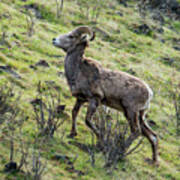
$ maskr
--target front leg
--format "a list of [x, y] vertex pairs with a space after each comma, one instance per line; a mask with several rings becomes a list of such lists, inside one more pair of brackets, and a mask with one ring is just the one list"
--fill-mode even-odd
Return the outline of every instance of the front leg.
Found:
[[76, 118], [80, 109], [84, 102], [85, 101], [79, 100], [81, 99], [76, 99], [76, 102], [73, 108], [72, 113], [72, 127], [71, 132], [69, 136], [70, 137], [72, 138], [77, 135], [76, 126]]

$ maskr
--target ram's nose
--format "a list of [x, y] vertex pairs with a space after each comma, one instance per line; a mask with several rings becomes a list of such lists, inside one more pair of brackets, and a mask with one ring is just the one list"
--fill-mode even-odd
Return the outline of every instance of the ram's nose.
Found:
[[56, 38], [53, 38], [52, 41], [53, 44], [55, 44]]

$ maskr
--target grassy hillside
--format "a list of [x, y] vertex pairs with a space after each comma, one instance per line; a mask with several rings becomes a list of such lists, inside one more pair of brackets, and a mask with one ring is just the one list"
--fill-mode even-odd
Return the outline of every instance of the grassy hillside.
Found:
[[[31, 0], [24, 1], [14, 0], [0, 0], [0, 66], [7, 66], [17, 74], [15, 75], [11, 72], [0, 69], [0, 86], [7, 84], [13, 86], [14, 92], [22, 95], [18, 105], [28, 118], [23, 127], [23, 137], [28, 141], [33, 148], [33, 139], [37, 130], [31, 102], [37, 96], [37, 86], [39, 82], [52, 84], [52, 86], [59, 88], [60, 93], [61, 103], [66, 105], [65, 111], [66, 115], [66, 119], [64, 124], [51, 140], [48, 139], [41, 150], [42, 160], [47, 166], [42, 179], [56, 180], [63, 179], [129, 179], [180, 179], [180, 141], [176, 135], [176, 122], [175, 111], [171, 94], [180, 82], [180, 52], [173, 47], [180, 47], [180, 21], [173, 21], [167, 17], [163, 26], [158, 22], [151, 19], [148, 15], [144, 18], [140, 15], [137, 7], [133, 1], [128, 3], [128, 8], [112, 0], [111, 8], [103, 8], [100, 12], [97, 24], [88, 20], [82, 13], [78, 5], [73, 1], [69, 0], [64, 2], [64, 7], [63, 12], [60, 18], [56, 18], [56, 6], [55, 1], [47, 1], [43, 0], [39, 1]], [[112, 69], [125, 71], [134, 75], [146, 81], [153, 90], [154, 95], [148, 117], [156, 123], [154, 130], [158, 133], [160, 140], [159, 148], [160, 154], [160, 165], [157, 167], [149, 164], [146, 160], [147, 157], [151, 157], [151, 148], [147, 140], [144, 140], [144, 148], [138, 153], [130, 155], [126, 160], [118, 164], [118, 169], [109, 175], [103, 167], [104, 163], [103, 156], [99, 153], [96, 154], [96, 158], [95, 167], [91, 167], [90, 156], [72, 143], [68, 143], [70, 140], [66, 137], [70, 131], [71, 125], [71, 112], [75, 99], [71, 97], [64, 75], [64, 66], [63, 62], [65, 54], [62, 50], [55, 48], [52, 44], [52, 38], [74, 29], [78, 25], [89, 25], [97, 31], [95, 39], [86, 50], [86, 56], [96, 59], [104, 66]], [[25, 179], [23, 173], [18, 173], [12, 174], [3, 172], [4, 165], [9, 161], [9, 144], [1, 130], [0, 139], [0, 179]], [[79, 135], [72, 141], [87, 144], [91, 143], [91, 133], [85, 124], [84, 119], [86, 109], [84, 106], [79, 114], [78, 123], [77, 122]], [[38, 8], [41, 18], [38, 18], [33, 15], [34, 23], [34, 32], [32, 36], [28, 36], [28, 26], [27, 22], [30, 16], [25, 13], [25, 7], [33, 4]], [[78, 155], [74, 165], [77, 170], [85, 172], [80, 176], [77, 172], [69, 170], [67, 163], [55, 160], [53, 160], [53, 156], [57, 153], [67, 155], [73, 159]], [[141, 24], [147, 24], [150, 29], [148, 34], [138, 33], [136, 31]], [[35, 65], [41, 60], [45, 60], [49, 65], [49, 67]], [[62, 132], [66, 133], [61, 141]], [[16, 149], [18, 150], [19, 146], [17, 142]], [[104, 31], [100, 33], [99, 29]]]

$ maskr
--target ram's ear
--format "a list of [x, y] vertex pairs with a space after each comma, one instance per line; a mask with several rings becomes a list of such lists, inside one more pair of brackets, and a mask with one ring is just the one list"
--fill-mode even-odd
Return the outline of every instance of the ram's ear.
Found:
[[88, 41], [88, 35], [87, 34], [83, 34], [80, 39], [80, 42], [83, 43]]

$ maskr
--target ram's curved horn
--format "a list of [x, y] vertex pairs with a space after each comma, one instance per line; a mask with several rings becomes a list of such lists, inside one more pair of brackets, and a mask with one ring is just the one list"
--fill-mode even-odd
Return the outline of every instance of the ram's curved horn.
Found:
[[86, 26], [81, 26], [77, 28], [71, 32], [71, 33], [75, 35], [79, 35], [80, 36], [82, 34], [88, 34], [90, 37], [90, 41], [91, 41], [95, 38], [95, 34], [90, 27]]

